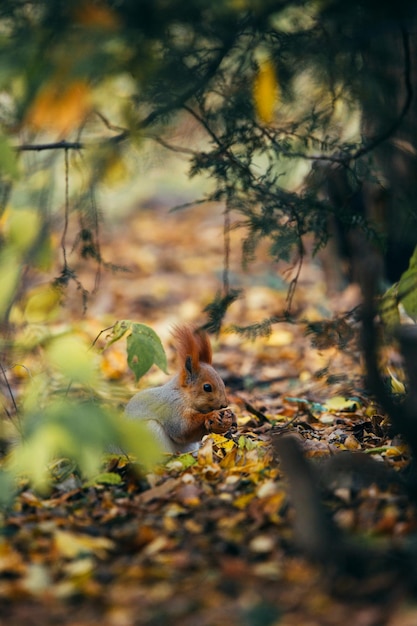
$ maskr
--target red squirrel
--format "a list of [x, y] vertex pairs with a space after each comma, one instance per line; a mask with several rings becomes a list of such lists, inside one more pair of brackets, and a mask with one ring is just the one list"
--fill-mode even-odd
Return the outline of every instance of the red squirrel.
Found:
[[186, 326], [179, 326], [174, 328], [173, 334], [179, 362], [179, 371], [171, 380], [161, 386], [144, 390], [136, 394], [128, 403], [125, 410], [129, 418], [146, 420], [155, 437], [166, 451], [182, 453], [196, 450], [203, 436], [211, 432], [220, 434], [237, 428], [235, 415], [228, 405], [224, 383], [212, 365], [212, 350], [208, 336], [205, 332]]

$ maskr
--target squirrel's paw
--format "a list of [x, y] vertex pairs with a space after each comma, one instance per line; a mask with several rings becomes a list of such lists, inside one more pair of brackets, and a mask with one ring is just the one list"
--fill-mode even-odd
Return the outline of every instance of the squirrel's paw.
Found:
[[236, 417], [232, 410], [228, 408], [217, 411], [212, 411], [206, 419], [205, 424], [206, 430], [217, 434], [221, 434], [225, 433], [230, 430], [234, 432], [237, 428], [237, 424]]

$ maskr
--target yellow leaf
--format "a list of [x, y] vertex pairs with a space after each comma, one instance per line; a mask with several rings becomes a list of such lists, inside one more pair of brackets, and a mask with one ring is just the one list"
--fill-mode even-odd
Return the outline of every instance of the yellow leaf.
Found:
[[213, 441], [214, 445], [221, 447], [225, 449], [229, 450], [234, 446], [234, 442], [221, 434], [212, 433], [211, 432], [210, 437]]
[[102, 176], [102, 182], [106, 184], [111, 186], [116, 184], [123, 183], [127, 178], [128, 173], [127, 168], [120, 153], [114, 150], [103, 163]]
[[255, 496], [254, 492], [250, 493], [244, 494], [240, 496], [233, 501], [233, 505], [237, 508], [241, 510], [245, 509], [250, 502], [252, 501]]
[[357, 403], [353, 400], [342, 396], [335, 396], [324, 403], [323, 406], [329, 411], [346, 411], [350, 412], [355, 411], [357, 407]]
[[201, 465], [211, 466], [213, 463], [213, 441], [211, 437], [206, 437], [204, 441], [200, 447], [198, 451], [198, 463]]
[[89, 557], [85, 557], [83, 554], [82, 558], [70, 562], [65, 565], [65, 572], [66, 576], [70, 578], [73, 582], [77, 582], [82, 585], [89, 580], [94, 572], [96, 565], [93, 558]]
[[48, 283], [36, 287], [29, 292], [24, 312], [24, 317], [27, 322], [32, 323], [39, 323], [55, 318], [59, 311], [59, 305], [61, 297], [61, 291]]
[[2, 540], [0, 543], [0, 571], [2, 574], [5, 572], [20, 574], [24, 573], [26, 566], [22, 557], [22, 554], [17, 551], [6, 541]]
[[238, 450], [235, 446], [229, 450], [225, 456], [221, 460], [220, 464], [223, 469], [235, 469], [237, 464]]
[[353, 450], [360, 449], [360, 444], [358, 440], [352, 435], [348, 435], [344, 441], [344, 447], [348, 450]]
[[274, 66], [270, 60], [265, 60], [259, 66], [258, 71], [253, 84], [253, 95], [256, 112], [262, 122], [268, 124], [272, 122], [275, 109], [279, 100], [280, 91]]
[[388, 457], [397, 457], [401, 456], [407, 452], [407, 448], [404, 446], [388, 446], [384, 454]]
[[399, 379], [398, 380], [388, 366], [387, 368], [390, 378], [391, 388], [394, 393], [400, 394], [404, 395], [406, 391], [405, 386]]
[[68, 531], [59, 530], [55, 531], [54, 540], [55, 547], [61, 557], [72, 559], [84, 554], [91, 554], [91, 553], [103, 558], [106, 556], [107, 551], [112, 549], [114, 545], [112, 541], [105, 537], [93, 537], [88, 535], [78, 534]]

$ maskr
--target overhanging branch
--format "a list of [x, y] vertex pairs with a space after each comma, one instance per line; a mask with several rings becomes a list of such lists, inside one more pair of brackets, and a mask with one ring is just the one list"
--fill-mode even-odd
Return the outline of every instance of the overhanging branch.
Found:
[[129, 131], [124, 131], [119, 134], [101, 141], [92, 142], [70, 141], [63, 140], [55, 142], [50, 142], [35, 144], [23, 144], [14, 148], [19, 152], [30, 151], [35, 151], [37, 152], [49, 150], [74, 150], [78, 151], [96, 145], [112, 145], [121, 143], [129, 137]]

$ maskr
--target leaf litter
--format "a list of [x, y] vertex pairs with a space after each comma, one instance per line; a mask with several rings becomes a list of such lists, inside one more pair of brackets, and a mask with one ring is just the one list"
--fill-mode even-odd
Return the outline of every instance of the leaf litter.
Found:
[[[209, 435], [196, 455], [169, 456], [150, 473], [138, 471], [124, 456], [109, 455], [95, 479], [83, 484], [71, 468], [46, 497], [36, 493], [23, 480], [16, 503], [4, 517], [0, 553], [0, 594], [3, 606], [0, 624], [89, 624], [210, 626], [333, 625], [354, 621], [361, 626], [402, 626], [417, 623], [417, 609], [410, 600], [417, 584], [414, 570], [402, 572], [385, 557], [398, 545], [416, 542], [416, 510], [403, 489], [401, 474], [409, 462], [408, 450], [400, 438], [392, 434], [386, 418], [364, 390], [363, 374], [354, 330], [341, 350], [326, 324], [312, 343], [305, 324], [284, 323], [273, 326], [271, 336], [250, 341], [226, 332], [213, 339], [215, 364], [228, 387], [230, 401], [239, 419], [238, 432], [230, 436]], [[169, 342], [169, 327], [178, 322], [204, 322], [201, 312], [219, 288], [222, 269], [221, 212], [217, 219], [201, 208], [173, 216], [161, 208], [141, 211], [116, 227], [102, 242], [103, 255], [132, 270], [128, 273], [103, 275], [100, 290], [82, 319], [76, 300], [67, 302], [66, 315], [94, 340], [103, 328], [127, 318], [151, 326], [168, 348], [170, 373], [175, 369]], [[357, 576], [340, 571], [333, 577], [301, 549], [293, 522], [299, 513], [273, 441], [290, 435], [298, 444], [317, 477], [316, 486], [327, 515], [343, 534], [358, 541], [368, 566]], [[265, 286], [273, 269], [263, 249], [247, 274], [240, 272], [239, 236], [232, 230], [231, 273], [246, 291], [228, 310], [225, 325], [251, 323], [280, 312], [285, 304], [285, 290]], [[101, 371], [106, 382], [101, 392], [110, 401], [122, 406], [135, 391], [133, 376], [128, 370], [124, 349], [118, 341], [101, 353]], [[336, 313], [325, 299], [323, 279], [316, 264], [305, 264], [293, 305], [311, 325]], [[387, 352], [393, 390], [401, 391], [402, 382]], [[163, 372], [151, 369], [144, 384], [158, 384], [167, 380]], [[375, 549], [384, 553], [381, 570], [371, 567]], [[82, 283], [93, 280], [85, 266], [78, 269]], [[313, 518], [306, 520], [313, 536], [316, 531]], [[123, 247], [113, 245], [116, 239], [123, 240]]]

